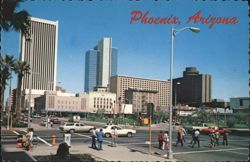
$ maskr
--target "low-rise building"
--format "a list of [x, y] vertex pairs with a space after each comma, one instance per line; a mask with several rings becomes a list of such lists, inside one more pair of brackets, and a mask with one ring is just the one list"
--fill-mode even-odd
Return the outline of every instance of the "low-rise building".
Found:
[[[143, 78], [126, 76], [112, 76], [110, 79], [110, 91], [116, 94], [117, 96], [117, 101], [118, 101], [117, 105], [119, 108], [119, 104], [122, 104], [127, 103], [126, 92], [130, 88], [135, 90], [136, 89], [140, 89], [145, 91], [152, 92], [154, 91], [158, 93], [150, 93], [150, 95], [156, 96], [155, 101], [154, 101], [156, 105], [155, 107], [156, 112], [158, 110], [163, 111], [161, 110], [167, 111], [168, 108], [169, 110], [169, 97], [170, 93], [169, 89], [170, 85], [170, 81], [164, 80], [159, 80]], [[135, 110], [136, 113], [137, 109], [139, 111], [143, 109], [143, 107], [140, 107], [135, 108], [133, 106], [133, 111]], [[137, 94], [134, 90], [133, 94]], [[139, 103], [141, 101], [136, 99]], [[138, 92], [138, 93], [142, 93], [143, 92]], [[132, 105], [135, 105], [135, 101], [134, 104]], [[135, 99], [134, 97], [132, 98]]]
[[125, 91], [125, 98], [126, 98], [128, 103], [133, 105], [133, 111], [134, 113], [141, 112], [146, 113], [147, 111], [147, 105], [148, 103], [152, 103], [154, 104], [154, 108], [157, 112], [158, 111], [160, 110], [159, 106], [158, 97], [157, 95], [158, 91], [154, 90], [150, 90], [135, 88], [127, 88], [129, 89]]
[[35, 98], [35, 107], [37, 110], [51, 112], [61, 112], [82, 113], [94, 113], [101, 112], [107, 114], [112, 114], [117, 113], [115, 105], [116, 101], [116, 96], [114, 93], [106, 92], [92, 92], [75, 94], [69, 93], [63, 93], [59, 91], [58, 92], [46, 91], [42, 96]]
[[249, 108], [249, 103], [250, 97], [232, 97], [234, 98], [230, 98], [230, 108], [234, 110], [234, 111], [241, 110], [248, 110]]

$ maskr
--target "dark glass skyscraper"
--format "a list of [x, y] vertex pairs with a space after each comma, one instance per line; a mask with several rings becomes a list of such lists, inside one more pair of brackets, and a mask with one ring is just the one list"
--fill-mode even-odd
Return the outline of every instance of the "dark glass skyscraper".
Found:
[[112, 76], [117, 75], [117, 65], [118, 49], [114, 48], [112, 48], [112, 38], [103, 38], [93, 49], [86, 52], [85, 61], [85, 92], [93, 91], [95, 86], [104, 87], [108, 87], [109, 85], [111, 75]]
[[212, 85], [211, 75], [207, 74], [199, 74], [199, 71], [194, 67], [187, 67], [185, 71], [183, 73], [183, 77], [174, 79], [173, 82], [173, 101], [174, 105], [178, 105], [179, 104], [183, 105], [196, 106], [201, 106], [202, 103], [207, 103], [211, 102], [211, 83]]
[[86, 52], [85, 63], [85, 90], [86, 92], [93, 91], [93, 88], [96, 86], [97, 82], [97, 61], [98, 51], [94, 50], [90, 50]]

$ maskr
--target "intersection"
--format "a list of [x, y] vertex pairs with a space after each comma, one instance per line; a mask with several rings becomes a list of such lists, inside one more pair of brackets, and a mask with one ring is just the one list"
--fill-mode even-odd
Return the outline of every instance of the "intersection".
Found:
[[[191, 145], [189, 143], [191, 140], [191, 136], [187, 134], [186, 138], [186, 142], [183, 147], [179, 146], [175, 146], [174, 142], [172, 144], [174, 158], [183, 161], [205, 161], [209, 160], [216, 161], [246, 161], [248, 157], [248, 148], [249, 140], [247, 136], [231, 135], [229, 137], [229, 146], [222, 146], [222, 139], [220, 139], [220, 145], [213, 148], [208, 147], [210, 141], [208, 135], [201, 135], [201, 148], [191, 148]], [[134, 136], [130, 138], [126, 137], [118, 137], [117, 142], [118, 146], [125, 147], [136, 152], [144, 153], [145, 154], [149, 154], [149, 145], [145, 142], [149, 140], [148, 138], [148, 131], [147, 127], [136, 128], [137, 132]], [[36, 147], [52, 147], [51, 142], [51, 136], [56, 134], [57, 140], [56, 138], [57, 145], [63, 142], [63, 134], [65, 133], [59, 131], [58, 126], [51, 128], [45, 128], [40, 126], [36, 123], [32, 123], [32, 126], [35, 127], [35, 135], [37, 136], [38, 142]], [[16, 142], [16, 138], [15, 138], [17, 134], [26, 134], [26, 128], [21, 128], [14, 131], [3, 131], [2, 144], [11, 147], [15, 147]], [[73, 147], [77, 145], [90, 146], [91, 144], [91, 134], [88, 132], [84, 133], [71, 133], [71, 144]], [[152, 148], [151, 152], [152, 156], [161, 157], [165, 155], [167, 151], [158, 149], [157, 135], [159, 132], [159, 130], [152, 130]], [[104, 143], [104, 149], [108, 147], [111, 142], [111, 138], [105, 138]], [[176, 140], [176, 131], [173, 134], [173, 141], [177, 141]]]

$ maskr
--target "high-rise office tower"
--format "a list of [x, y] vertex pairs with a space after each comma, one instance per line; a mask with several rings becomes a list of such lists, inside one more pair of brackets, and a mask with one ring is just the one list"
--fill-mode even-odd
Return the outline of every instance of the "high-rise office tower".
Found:
[[203, 104], [201, 103], [206, 103], [211, 102], [211, 83], [212, 85], [211, 75], [207, 74], [199, 74], [199, 71], [195, 68], [197, 67], [187, 67], [185, 71], [183, 73], [183, 77], [177, 78], [173, 80], [173, 104], [176, 105], [180, 104], [183, 105], [196, 106], [200, 106]]
[[[56, 79], [57, 55], [58, 33], [58, 21], [53, 21], [37, 18], [31, 17], [31, 26], [29, 30], [30, 34], [30, 40], [21, 33], [20, 48], [20, 60], [29, 63], [31, 67], [31, 71], [32, 75], [24, 75], [23, 81], [21, 86], [25, 93], [25, 100], [27, 100], [29, 92], [29, 88], [31, 87], [32, 100], [31, 101], [33, 108], [33, 98], [42, 95], [46, 90], [54, 91], [56, 87]], [[29, 82], [29, 77], [31, 76], [31, 85]]]
[[85, 92], [93, 91], [95, 86], [96, 87], [109, 87], [110, 77], [116, 75], [117, 73], [117, 57], [118, 51], [116, 48], [112, 48], [112, 38], [103, 38], [94, 48], [94, 49], [87, 51], [85, 57]]

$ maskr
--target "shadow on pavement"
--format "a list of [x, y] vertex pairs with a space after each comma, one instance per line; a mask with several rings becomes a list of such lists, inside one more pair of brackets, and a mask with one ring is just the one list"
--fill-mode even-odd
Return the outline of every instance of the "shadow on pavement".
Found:
[[11, 161], [18, 161], [33, 162], [37, 160], [35, 159], [29, 155], [24, 151], [20, 151], [6, 152], [2, 147], [2, 159], [0, 159], [4, 162], [5, 160], [6, 162]]

